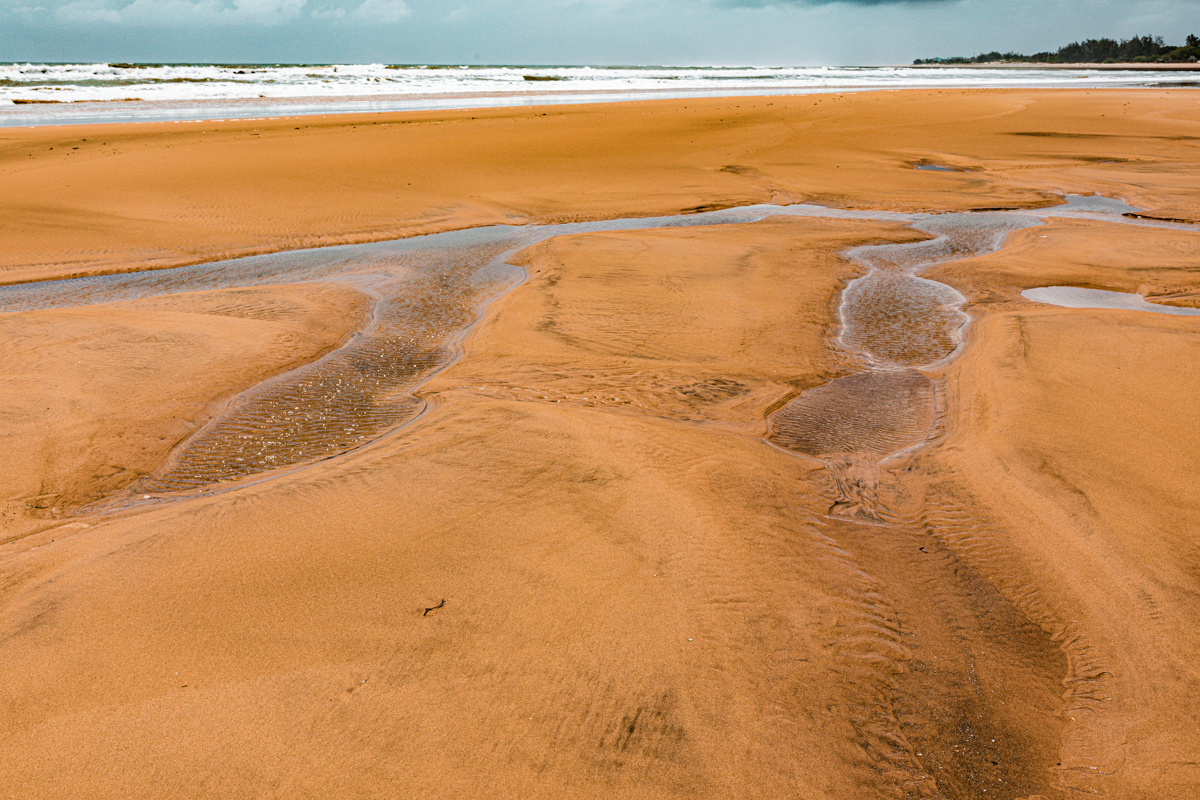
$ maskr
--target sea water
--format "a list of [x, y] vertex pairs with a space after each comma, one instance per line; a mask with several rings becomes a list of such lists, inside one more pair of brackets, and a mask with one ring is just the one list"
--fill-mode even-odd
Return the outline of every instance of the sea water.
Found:
[[879, 67], [746, 67], [464, 66], [372, 64], [312, 65], [128, 64], [116, 63], [72, 64], [0, 63], [0, 127], [54, 124], [194, 120], [378, 111], [421, 110], [720, 96], [796, 94], [910, 88], [1035, 87], [1120, 87], [1195, 83], [1187, 72], [1145, 71]]

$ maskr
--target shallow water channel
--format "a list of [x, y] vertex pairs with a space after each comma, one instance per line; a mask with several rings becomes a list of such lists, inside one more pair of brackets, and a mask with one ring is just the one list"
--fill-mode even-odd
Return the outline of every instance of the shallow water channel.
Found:
[[932, 427], [934, 411], [934, 382], [918, 370], [938, 365], [956, 352], [969, 316], [960, 309], [966, 298], [948, 285], [916, 276], [918, 271], [931, 265], [979, 255], [998, 249], [1010, 231], [1039, 224], [1036, 217], [1003, 213], [958, 213], [935, 216], [916, 222], [913, 227], [937, 237], [921, 242], [858, 247], [845, 254], [870, 269], [867, 274], [850, 282], [843, 292], [839, 312], [841, 325], [838, 342], [861, 359], [867, 370], [809, 390], [780, 410], [772, 419], [771, 440], [787, 449], [818, 458], [846, 456], [878, 461], [923, 441]]
[[506, 262], [513, 252], [552, 237], [579, 233], [741, 223], [778, 215], [902, 221], [937, 237], [917, 243], [856, 248], [845, 254], [870, 270], [847, 286], [842, 298], [840, 344], [861, 357], [865, 371], [805, 392], [778, 412], [771, 421], [771, 441], [794, 452], [823, 459], [850, 457], [873, 463], [925, 440], [933, 423], [934, 383], [920, 371], [948, 359], [959, 345], [968, 316], [960, 308], [965, 299], [951, 287], [915, 275], [925, 266], [997, 250], [1007, 232], [1038, 224], [1038, 217], [1066, 215], [1117, 218], [1129, 207], [1099, 198], [1071, 198], [1067, 205], [1025, 213], [904, 214], [841, 210], [809, 205], [762, 205], [690, 215], [524, 227], [494, 226], [385, 242], [281, 253], [187, 267], [0, 287], [0, 313], [98, 304], [195, 291], [315, 281], [346, 283], [368, 296], [371, 307], [366, 324], [341, 347], [311, 363], [264, 382], [231, 399], [216, 416], [181, 443], [159, 469], [130, 488], [130, 494], [158, 495], [191, 491], [332, 457], [368, 444], [416, 417], [425, 407], [413, 390], [456, 358], [458, 342], [489, 302], [523, 281], [523, 270]]
[[[850, 282], [841, 294], [839, 344], [860, 359], [865, 370], [805, 391], [771, 416], [768, 440], [785, 449], [824, 461], [835, 480], [839, 498], [831, 512], [851, 516], [880, 519], [877, 495], [878, 463], [927, 442], [933, 430], [937, 407], [937, 382], [926, 372], [944, 365], [959, 349], [969, 317], [961, 308], [966, 299], [951, 286], [916, 275], [929, 266], [982, 255], [999, 250], [1009, 232], [1041, 224], [1041, 218], [1071, 216], [1139, 225], [1125, 215], [1139, 211], [1118, 200], [1094, 196], [1068, 196], [1065, 205], [1024, 212], [984, 212], [950, 213], [922, 218], [911, 225], [936, 237], [921, 242], [858, 247], [845, 254], [869, 269], [867, 274]], [[1023, 292], [1027, 300], [1082, 307], [1081, 291], [1072, 287], [1051, 287]], [[1200, 309], [1185, 309], [1151, 304], [1135, 295], [1123, 297], [1123, 307], [1179, 314], [1200, 313]], [[1116, 292], [1093, 292], [1088, 297], [1093, 303], [1100, 294], [1111, 308]]]
[[217, 415], [180, 444], [159, 469], [130, 488], [131, 495], [155, 495], [190, 491], [332, 457], [363, 446], [416, 417], [425, 405], [412, 391], [457, 356], [457, 342], [477, 319], [486, 304], [523, 280], [525, 271], [505, 261], [513, 252], [554, 236], [592, 232], [751, 222], [778, 215], [911, 220], [909, 216], [834, 210], [813, 206], [782, 207], [765, 205], [676, 217], [633, 219], [528, 227], [494, 226], [376, 243], [273, 254], [179, 268], [34, 283], [0, 287], [0, 313], [107, 303], [199, 291], [315, 281], [346, 283], [370, 298], [370, 311], [366, 324], [338, 349], [313, 362], [259, 384], [228, 401]]

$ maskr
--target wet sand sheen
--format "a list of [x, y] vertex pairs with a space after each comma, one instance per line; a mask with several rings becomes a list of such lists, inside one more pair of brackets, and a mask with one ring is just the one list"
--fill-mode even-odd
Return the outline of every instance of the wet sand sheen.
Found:
[[770, 440], [790, 450], [817, 458], [850, 453], [878, 461], [926, 440], [934, 420], [933, 385], [929, 378], [914, 370], [865, 372], [841, 378], [808, 391], [772, 416], [770, 423]]
[[[879, 462], [909, 452], [932, 436], [932, 381], [917, 371], [895, 369], [900, 364], [944, 367], [959, 344], [959, 332], [968, 317], [957, 309], [966, 298], [944, 284], [912, 278], [911, 273], [925, 266], [916, 259], [936, 253], [963, 260], [999, 249], [1002, 235], [1034, 224], [1033, 218], [982, 218], [965, 229], [977, 232], [955, 243], [953, 234], [932, 242], [859, 248], [851, 253], [876, 267], [849, 285], [842, 295], [840, 342], [863, 355], [871, 369], [806, 391], [772, 415], [769, 440], [795, 452], [821, 459], [835, 481], [837, 500], [830, 507], [831, 518], [876, 521], [900, 536], [913, 522], [914, 507], [903, 508], [912, 487], [881, 485]], [[1105, 661], [1123, 654], [1104, 655], [1103, 636], [1092, 642], [1042, 604], [1036, 590], [1001, 579], [997, 584], [1018, 602], [1022, 611], [1058, 639], [1065, 639], [1071, 662], [1065, 683], [1072, 688], [1063, 714], [1073, 722], [1064, 740], [1061, 786], [1069, 791], [1098, 792], [1097, 767], [1079, 765], [1116, 760], [1113, 734], [1075, 724], [1079, 714], [1108, 715], [1120, 730], [1122, 708], [1108, 708], [1096, 695], [1116, 691]], [[930, 486], [917, 489], [924, 497], [916, 541], [922, 554], [931, 554], [948, 539], [976, 555], [986, 569], [995, 569], [989, 544], [980, 549], [976, 539], [987, 538], [989, 521], [956, 504], [957, 487], [943, 482], [930, 495]], [[1195, 309], [1149, 303], [1140, 295], [1065, 287], [1026, 289], [1022, 297], [1072, 308], [1114, 308], [1193, 316]], [[897, 729], [906, 744], [933, 752], [916, 763], [936, 773], [935, 795], [977, 796], [987, 785], [976, 765], [968, 768], [968, 780], [960, 785], [953, 773], [972, 761], [964, 756], [974, 745], [972, 732], [955, 760], [939, 765], [940, 748], [917, 744], [922, 722], [911, 719]], [[904, 584], [919, 582], [919, 573], [890, 561], [874, 567]], [[1084, 198], [1069, 204], [1105, 212], [1137, 212], [1124, 204]], [[876, 541], [870, 546], [871, 556], [904, 557]], [[891, 470], [890, 480], [902, 484], [910, 481], [903, 466]], [[926, 454], [925, 475], [935, 474], [937, 451]], [[941, 588], [974, 579], [961, 574], [938, 582]], [[998, 779], [995, 789], [1013, 790], [1012, 775]], [[1159, 603], [1143, 589], [1139, 598], [1157, 612]], [[1188, 302], [1193, 292], [1170, 294], [1170, 300]], [[1183, 735], [1171, 743], [1186, 750], [1192, 740]], [[1185, 686], [1170, 690], [1184, 699], [1194, 694]], [[1198, 786], [1199, 782], [1182, 778], [1178, 786]], [[907, 769], [916, 783], [922, 772]], [[901, 503], [889, 508], [889, 495]], [[904, 763], [902, 747], [895, 762]], [[902, 704], [906, 694], [891, 701]], [[989, 226], [995, 237], [987, 242]], [[1129, 796], [1140, 796], [1138, 786]]]
[[[8, 190], [0, 200], [10, 243], [0, 255], [0, 282], [196, 263], [257, 253], [386, 239], [484, 225], [672, 214], [698, 208], [809, 200], [839, 206], [899, 211], [1044, 206], [1054, 194], [1090, 191], [1123, 198], [1156, 217], [1200, 219], [1192, 189], [1200, 178], [1186, 148], [1195, 110], [1187, 90], [1038, 91], [1023, 90], [883, 92], [845, 96], [709, 99], [610, 106], [478, 110], [249, 121], [0, 130], [0, 173]], [[953, 173], [914, 170], [922, 162], [971, 169]]]
[[[969, 316], [960, 309], [966, 298], [950, 285], [915, 275], [933, 266], [973, 258], [998, 251], [1010, 233], [1042, 224], [1039, 219], [1078, 216], [1120, 224], [1139, 224], [1140, 210], [1115, 199], [1096, 196], [1068, 196], [1065, 203], [1038, 212], [951, 214], [934, 215], [915, 222], [912, 227], [935, 235], [927, 241], [857, 247], [846, 254], [871, 270], [847, 284], [839, 305], [839, 345], [862, 358], [869, 370], [805, 392], [773, 415], [770, 440], [787, 448], [809, 456], [843, 455], [877, 461], [923, 443], [932, 432], [935, 384], [912, 368], [937, 369], [957, 353]], [[1022, 291], [1024, 298], [1070, 307], [1106, 307], [1156, 311], [1169, 314], [1195, 315], [1195, 309], [1145, 301], [1141, 296], [1070, 287], [1043, 287]]]
[[240, 396], [234, 406], [185, 442], [155, 474], [131, 487], [134, 494], [171, 492], [201, 488], [344, 453], [373, 440], [417, 415], [424, 405], [410, 391], [435, 370], [448, 364], [454, 356], [453, 340], [470, 322], [488, 297], [515, 283], [519, 275], [515, 269], [485, 277], [481, 274], [495, 256], [496, 246], [482, 246], [471, 249], [436, 253], [427, 265], [405, 265], [404, 279], [379, 285], [373, 319], [346, 346], [307, 366]]
[[276, 375], [285, 374], [343, 346], [366, 319], [370, 310], [369, 298], [351, 286], [338, 283], [307, 283], [205, 291], [119, 302], [103, 306], [51, 309], [0, 315], [0, 331], [6, 344], [0, 362], [4, 391], [0, 398], [0, 444], [9, 456], [0, 460], [0, 482], [5, 488], [4, 540], [44, 526], [52, 519], [123, 490], [149, 472], [227, 398]]
[[[321, 581], [302, 590], [345, 633], [313, 641], [282, 618], [256, 653], [274, 652], [275, 670], [255, 678], [254, 691], [272, 707], [293, 695], [291, 718], [325, 720], [349, 742], [387, 743], [396, 770], [431, 761], [456, 774], [510, 775], [512, 761], [533, 758], [544, 793], [561, 796], [630, 781], [652, 796], [774, 796], [797, 785], [842, 785], [838, 793], [889, 793], [897, 781], [936, 795], [947, 781], [966, 780], [1002, 751], [1023, 756], [979, 779], [1038, 789], [1047, 751], [1033, 745], [1054, 707], [1053, 644], [1039, 640], [1015, 611], [988, 605], [1020, 656], [936, 619], [921, 623], [922, 640], [913, 640], [917, 598], [900, 602], [866, 563], [880, 552], [862, 549], [869, 527], [846, 521], [831, 529], [804, 521], [828, 508], [826, 479], [787, 456], [755, 443], [764, 410], [787, 388], [770, 374], [798, 351], [833, 375], [842, 367], [820, 340], [850, 266], [833, 253], [865, 241], [912, 239], [912, 231], [875, 221], [777, 219], [744, 225], [576, 235], [550, 239], [519, 255], [530, 281], [472, 336], [469, 355], [422, 390], [439, 405], [389, 446], [358, 451], [241, 491], [273, 500], [258, 510], [205, 497], [99, 525], [155, 529], [162, 514], [195, 533], [172, 536], [167, 549], [260, 550], [265, 540], [288, 542], [274, 557], [309, 569], [360, 572], [383, 553], [389, 594], [416, 580], [449, 603], [429, 616], [374, 603], [365, 617]], [[122, 725], [148, 765], [179, 756], [170, 743], [154, 745], [153, 700], [135, 692], [114, 711], [85, 702], [23, 708], [39, 722], [35, 742], [88, 764], [92, 746], [71, 732], [98, 724]], [[168, 640], [214, 614], [222, 630], [240, 630], [271, 610], [245, 606], [246, 589], [233, 589], [254, 562], [243, 556], [204, 576], [177, 573], [167, 579], [188, 597], [214, 577], [230, 595], [193, 611], [176, 605], [141, 635], [146, 646], [126, 652], [127, 668], [149, 667]], [[186, 634], [171, 646], [187, 735], [204, 741], [205, 763], [220, 771], [236, 755], [208, 738], [233, 690], [201, 642]], [[979, 615], [950, 553], [909, 573], [896, 552], [885, 580], [935, 582], [956, 614]], [[430, 624], [439, 644], [420, 658], [407, 643], [397, 664], [352, 643], [377, 623], [405, 641]], [[614, 632], [579, 615], [593, 603], [655, 634], [653, 646], [613, 650]], [[1012, 667], [993, 674], [975, 668], [982, 694], [964, 697], [953, 688], [974, 660], [1047, 664], [1048, 675]], [[453, 641], [465, 634], [486, 652], [503, 642], [505, 668], [498, 676], [468, 679], [490, 661], [463, 660]], [[401, 744], [383, 722], [394, 714], [411, 720], [416, 696], [432, 715], [419, 722], [424, 735]], [[331, 722], [317, 703], [343, 682], [354, 689], [356, 712]], [[1042, 705], [1009, 718], [1000, 713], [1001, 686], [1016, 682]], [[460, 563], [500, 562], [499, 585], [449, 567], [436, 553], [446, 545]], [[320, 739], [301, 746], [327, 776], [346, 747]], [[448, 762], [440, 747], [460, 734], [498, 743]], [[150, 621], [137, 601], [116, 617], [87, 615], [103, 640], [131, 616]], [[719, 338], [687, 322], [733, 306], [748, 313], [724, 317], [731, 330]], [[550, 597], [563, 618], [528, 631], [519, 623]], [[68, 786], [73, 772], [49, 780], [43, 769], [59, 760], [23, 759], [42, 787]], [[466, 702], [471, 729], [427, 727]], [[609, 509], [575, 508], [576, 486], [616, 501]], [[316, 662], [352, 665], [287, 678], [316, 646]], [[452, 532], [463, 514], [487, 520], [472, 543]], [[797, 738], [827, 761], [822, 769], [793, 761]], [[714, 769], [732, 749], [755, 768], [744, 774]], [[338, 549], [303, 519], [336, 519]], [[248, 538], [226, 539], [228, 514], [246, 514]], [[437, 545], [391, 534], [399, 514], [405, 531], [432, 530]], [[917, 675], [939, 700], [898, 687], [903, 674]], [[767, 285], [795, 302], [763, 308], [757, 294]], [[842, 710], [812, 727], [797, 724], [831, 702]], [[601, 439], [572, 432], [593, 414], [606, 432]], [[41, 672], [18, 680], [24, 697], [40, 696]], [[971, 732], [942, 747], [946, 729], [969, 719]], [[124, 578], [142, 587], [150, 574], [126, 561]], [[60, 584], [55, 595], [72, 607], [80, 589]], [[245, 736], [261, 737], [271, 722], [244, 723]], [[264, 769], [285, 769], [287, 759], [264, 752]], [[729, 534], [730, 526], [754, 531], [753, 546]], [[740, 458], [736, 468], [711, 455], [731, 448]], [[83, 539], [49, 545], [64, 556]], [[549, 542], [562, 556], [536, 556]], [[565, 646], [567, 661], [545, 658]], [[754, 688], [779, 681], [778, 693]], [[915, 659], [929, 668], [906, 673]], [[104, 591], [124, 593], [108, 579]]]
[[0, 288], [0, 311], [103, 305], [122, 298], [158, 298], [158, 302], [207, 287], [253, 287], [280, 281], [333, 281], [371, 297], [371, 311], [360, 328], [335, 351], [223, 401], [221, 411], [172, 450], [165, 462], [100, 507], [111, 508], [135, 497], [201, 489], [331, 457], [367, 444], [414, 418], [425, 406], [411, 392], [455, 357], [457, 342], [494, 296], [518, 283], [523, 273], [505, 259], [525, 243], [581, 231], [748, 222], [771, 214], [811, 214], [869, 218], [876, 215], [798, 206], [788, 208], [754, 207], [680, 217], [574, 223], [525, 229], [503, 226], [419, 237], [401, 241], [282, 254], [179, 269], [25, 284]]
[[[877, 521], [890, 517], [879, 498], [877, 463], [923, 444], [933, 433], [937, 393], [934, 381], [912, 368], [934, 369], [952, 357], [962, 342], [962, 330], [970, 318], [960, 308], [966, 298], [949, 285], [915, 276], [916, 272], [940, 262], [952, 261], [997, 250], [1009, 232], [1038, 224], [1033, 216], [1006, 214], [945, 214], [915, 223], [914, 228], [936, 235], [926, 241], [858, 247], [847, 254], [871, 269], [845, 286], [839, 306], [839, 345], [860, 357], [869, 370], [810, 389], [781, 408], [770, 418], [768, 440], [789, 450], [822, 459], [834, 477], [839, 495], [830, 512]], [[1057, 213], [1070, 213], [1080, 198], [1071, 198]]]

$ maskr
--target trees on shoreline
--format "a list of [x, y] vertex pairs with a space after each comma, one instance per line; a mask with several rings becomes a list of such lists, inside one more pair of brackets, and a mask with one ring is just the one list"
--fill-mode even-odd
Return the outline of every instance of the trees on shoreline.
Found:
[[1135, 36], [1127, 40], [1101, 39], [1089, 39], [1068, 44], [1055, 52], [1044, 52], [1028, 55], [1012, 52], [1004, 53], [994, 51], [971, 57], [916, 59], [913, 64], [959, 64], [1005, 62], [1054, 63], [1124, 63], [1195, 62], [1200, 59], [1200, 39], [1194, 34], [1188, 34], [1184, 45], [1165, 45], [1162, 36]]

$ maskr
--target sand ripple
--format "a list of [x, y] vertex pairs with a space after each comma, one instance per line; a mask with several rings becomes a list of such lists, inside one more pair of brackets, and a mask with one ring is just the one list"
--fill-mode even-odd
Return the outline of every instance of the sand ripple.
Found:
[[770, 441], [801, 454], [819, 457], [848, 453], [883, 458], [920, 442], [928, 435], [933, 423], [933, 381], [915, 370], [871, 371], [845, 377], [812, 389], [790, 402], [772, 417]]
[[185, 491], [336, 456], [375, 440], [386, 431], [411, 420], [424, 408], [424, 402], [411, 394], [412, 388], [455, 358], [454, 338], [473, 322], [481, 302], [518, 278], [519, 269], [492, 263], [499, 245], [481, 245], [441, 252], [436, 259], [418, 255], [403, 261], [398, 276], [375, 287], [377, 300], [370, 325], [345, 346], [308, 365], [260, 385], [234, 399], [226, 409], [176, 449], [163, 468], [134, 485], [133, 491], [155, 493]]

